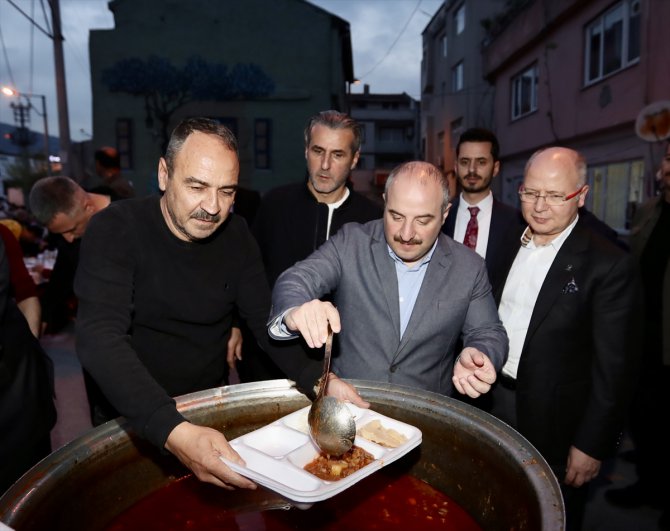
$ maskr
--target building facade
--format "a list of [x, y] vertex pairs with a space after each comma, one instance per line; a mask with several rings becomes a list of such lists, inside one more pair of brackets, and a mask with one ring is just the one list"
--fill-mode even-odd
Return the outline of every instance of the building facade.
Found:
[[587, 207], [621, 234], [627, 234], [636, 205], [655, 193], [655, 176], [661, 160], [662, 142], [642, 140], [636, 133], [636, 120], [646, 106], [670, 98], [670, 40], [666, 33], [670, 16], [670, 2], [663, 0], [558, 0], [549, 3], [536, 0], [529, 2], [503, 25], [493, 28], [484, 51], [485, 75], [495, 87], [494, 126], [501, 141], [503, 200], [514, 204], [525, 164], [531, 154], [539, 148], [552, 145], [561, 145], [579, 150], [586, 158], [589, 167]]
[[446, 170], [454, 167], [454, 150], [460, 134], [466, 129], [472, 127], [494, 128], [494, 115], [493, 111], [494, 95], [493, 87], [484, 79], [481, 48], [486, 34], [485, 28], [505, 5], [504, 0], [446, 0], [435, 14], [422, 33], [423, 51], [421, 74], [421, 145], [424, 158]]
[[238, 136], [240, 151], [240, 185], [263, 192], [275, 186], [304, 178], [304, 153], [303, 128], [309, 116], [321, 110], [345, 108], [347, 82], [354, 81], [349, 23], [303, 0], [246, 0], [242, 2], [212, 2], [205, 0], [113, 0], [108, 4], [116, 19], [114, 29], [90, 31], [90, 54], [93, 103], [93, 147], [108, 145], [119, 148], [124, 174], [132, 181], [139, 196], [155, 191], [157, 162], [164, 149], [166, 132], [187, 116], [206, 116], [218, 119], [230, 127]]
[[419, 131], [420, 121], [419, 102], [406, 93], [398, 94], [371, 94], [369, 85], [364, 85], [363, 93], [349, 94], [349, 113], [362, 126], [362, 136], [361, 153], [354, 178], [365, 174], [366, 178], [372, 180], [378, 187], [383, 185], [384, 177], [395, 167], [403, 162], [420, 159], [419, 144]]

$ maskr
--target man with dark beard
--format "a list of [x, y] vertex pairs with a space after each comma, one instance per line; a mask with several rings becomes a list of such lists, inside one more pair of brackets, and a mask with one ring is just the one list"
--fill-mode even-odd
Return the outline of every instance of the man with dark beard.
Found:
[[500, 280], [500, 274], [514, 257], [524, 225], [519, 211], [493, 198], [491, 187], [493, 179], [500, 172], [499, 144], [495, 135], [489, 130], [477, 128], [467, 129], [461, 136], [456, 149], [455, 173], [463, 191], [452, 202], [451, 214], [447, 219], [442, 229], [444, 233], [472, 249], [485, 259], [490, 281], [494, 290]]

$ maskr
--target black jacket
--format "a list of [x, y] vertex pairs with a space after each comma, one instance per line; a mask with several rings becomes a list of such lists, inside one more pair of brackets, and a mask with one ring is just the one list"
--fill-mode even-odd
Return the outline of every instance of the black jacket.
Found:
[[[326, 241], [326, 235], [328, 216], [328, 205], [318, 202], [310, 192], [305, 183], [297, 183], [280, 187], [270, 191], [263, 198], [253, 226], [253, 233], [260, 247], [270, 287], [274, 285], [275, 281], [282, 272], [308, 256]], [[341, 206], [334, 211], [331, 223], [330, 235], [335, 234], [345, 223], [352, 222], [364, 223], [382, 217], [383, 207], [350, 189], [350, 195]]]
[[[508, 269], [515, 257], [520, 244], [520, 238], [525, 226], [521, 213], [516, 209], [493, 198], [493, 203], [487, 250], [485, 260], [490, 282], [494, 291], [504, 281]], [[453, 238], [460, 197], [458, 195], [452, 202], [450, 212], [442, 228], [445, 234]]]

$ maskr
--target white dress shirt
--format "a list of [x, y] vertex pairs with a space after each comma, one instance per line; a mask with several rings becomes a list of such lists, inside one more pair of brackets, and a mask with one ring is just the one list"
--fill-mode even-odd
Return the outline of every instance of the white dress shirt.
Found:
[[553, 240], [546, 245], [536, 246], [532, 236], [527, 244], [523, 243], [532, 233], [529, 226], [521, 237], [522, 244], [518, 252], [508, 275], [499, 307], [499, 315], [509, 339], [509, 352], [507, 361], [503, 367], [502, 373], [512, 378], [516, 378], [521, 354], [536, 301], [547, 274], [559, 250], [572, 231], [578, 220], [578, 217]]
[[478, 231], [477, 242], [475, 251], [483, 258], [485, 258], [488, 244], [492, 212], [493, 196], [489, 190], [489, 194], [477, 204], [470, 204], [466, 201], [461, 193], [455, 222], [453, 239], [459, 243], [463, 243], [468, 223], [472, 217], [467, 207], [477, 206], [481, 210], [477, 213]]

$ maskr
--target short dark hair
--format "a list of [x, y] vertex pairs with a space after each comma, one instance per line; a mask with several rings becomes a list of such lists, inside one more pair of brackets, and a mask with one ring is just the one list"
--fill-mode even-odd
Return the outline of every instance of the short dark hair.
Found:
[[352, 117], [347, 114], [334, 110], [326, 110], [318, 113], [312, 116], [308, 121], [304, 131], [305, 147], [308, 147], [311, 141], [311, 136], [312, 130], [315, 125], [322, 125], [332, 129], [350, 129], [354, 137], [351, 147], [354, 154], [360, 150], [361, 142], [361, 127]]
[[488, 129], [482, 128], [470, 128], [462, 133], [459, 139], [456, 149], [456, 156], [458, 157], [461, 145], [466, 142], [489, 142], [491, 145], [491, 153], [494, 161], [499, 161], [499, 143], [494, 133]]
[[118, 151], [116, 148], [110, 147], [105, 146], [95, 151], [94, 156], [95, 161], [105, 168], [114, 169], [120, 169], [120, 156]]
[[180, 151], [186, 139], [194, 132], [198, 132], [219, 137], [227, 148], [239, 157], [237, 140], [229, 128], [222, 124], [212, 119], [201, 117], [194, 117], [182, 120], [173, 130], [166, 151], [165, 158], [168, 171], [168, 177], [171, 177], [178, 152]]
[[80, 190], [84, 191], [76, 182], [69, 178], [64, 176], [52, 176], [50, 177], [45, 177], [36, 181], [31, 190], [29, 197], [29, 203], [31, 212], [38, 222], [46, 226], [52, 221], [57, 214], [61, 213], [69, 215], [76, 209], [77, 205], [76, 197]]

